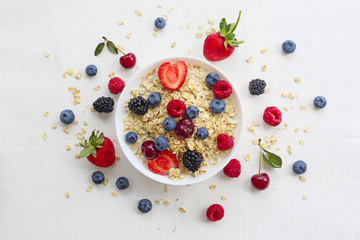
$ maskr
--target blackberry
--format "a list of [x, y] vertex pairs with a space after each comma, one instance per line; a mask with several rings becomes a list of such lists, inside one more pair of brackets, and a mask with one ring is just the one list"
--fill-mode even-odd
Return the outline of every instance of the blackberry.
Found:
[[199, 152], [188, 150], [184, 153], [184, 154], [182, 158], [183, 165], [189, 170], [193, 172], [195, 172], [199, 169], [201, 164], [203, 161], [203, 157], [201, 153]]
[[99, 97], [94, 103], [93, 101], [93, 106], [96, 111], [100, 113], [104, 112], [107, 113], [108, 113], [113, 111], [114, 104], [114, 100], [110, 97], [106, 97], [102, 96], [104, 97]]
[[140, 96], [132, 98], [129, 102], [128, 105], [129, 110], [133, 112], [138, 115], [144, 115], [148, 112], [148, 108], [149, 104], [147, 100], [146, 100], [141, 96]]
[[251, 95], [259, 95], [263, 94], [265, 89], [266, 83], [264, 80], [259, 79], [255, 79], [249, 82], [249, 90]]

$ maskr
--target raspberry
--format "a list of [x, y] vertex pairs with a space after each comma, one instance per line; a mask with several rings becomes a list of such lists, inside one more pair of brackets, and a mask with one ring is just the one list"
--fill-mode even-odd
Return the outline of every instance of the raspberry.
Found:
[[266, 108], [263, 115], [263, 119], [265, 122], [266, 123], [271, 126], [276, 126], [280, 124], [282, 120], [282, 114], [280, 110], [276, 107], [275, 106], [271, 106]]
[[213, 87], [213, 92], [216, 98], [220, 99], [224, 99], [229, 97], [232, 93], [232, 88], [229, 82], [224, 80], [219, 80], [221, 81], [216, 82], [214, 86]]
[[212, 204], [207, 210], [206, 215], [209, 220], [213, 222], [220, 220], [224, 217], [224, 210], [222, 206], [218, 204]]
[[186, 106], [184, 102], [180, 100], [174, 99], [176, 100], [172, 100], [168, 103], [167, 108], [168, 114], [175, 118], [184, 115], [186, 110]]
[[220, 150], [227, 150], [232, 148], [234, 144], [234, 139], [229, 136], [225, 134], [219, 134], [217, 137], [217, 148]]
[[118, 94], [118, 93], [122, 92], [125, 86], [125, 82], [119, 78], [117, 77], [115, 77], [111, 79], [110, 80], [108, 84], [108, 88], [110, 92], [114, 94]]
[[225, 175], [232, 178], [238, 178], [241, 172], [241, 166], [240, 162], [236, 159], [232, 159], [224, 168], [223, 171]]

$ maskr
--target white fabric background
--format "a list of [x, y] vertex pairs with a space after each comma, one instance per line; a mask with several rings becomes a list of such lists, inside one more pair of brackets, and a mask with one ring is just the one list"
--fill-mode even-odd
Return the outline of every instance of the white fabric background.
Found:
[[[11, 1], [2, 0], [0, 11], [0, 82], [1, 142], [0, 153], [0, 239], [281, 239], [360, 239], [359, 204], [360, 190], [358, 181], [360, 165], [357, 150], [360, 144], [359, 106], [357, 96], [359, 86], [359, 55], [360, 31], [357, 25], [359, 19], [359, 1], [260, 1], [203, 1], [138, 1], [100, 1], [96, 0], [60, 1], [21, 0]], [[191, 49], [191, 55], [202, 58], [203, 39], [194, 38], [199, 24], [208, 29], [207, 19], [214, 18], [218, 21], [225, 15], [229, 22], [235, 20], [239, 9], [244, 11], [236, 33], [238, 38], [245, 41], [228, 60], [216, 63], [234, 82], [234, 86], [239, 90], [245, 109], [245, 126], [256, 120], [261, 122], [256, 137], [275, 134], [279, 140], [280, 153], [284, 163], [282, 169], [262, 168], [271, 176], [270, 188], [263, 192], [253, 191], [249, 178], [258, 171], [258, 148], [250, 143], [254, 136], [245, 131], [237, 154], [242, 166], [242, 173], [239, 179], [229, 179], [221, 173], [205, 182], [191, 186], [173, 187], [166, 193], [163, 185], [150, 180], [133, 168], [124, 156], [113, 167], [103, 170], [111, 182], [106, 186], [93, 186], [93, 191], [87, 194], [86, 189], [91, 183], [91, 172], [98, 169], [83, 159], [75, 159], [74, 155], [80, 150], [73, 145], [77, 140], [74, 135], [83, 125], [72, 126], [68, 136], [63, 132], [60, 125], [56, 130], [51, 129], [51, 124], [58, 119], [59, 112], [67, 107], [73, 109], [80, 122], [88, 120], [88, 134], [94, 127], [104, 131], [106, 135], [115, 138], [114, 114], [101, 115], [89, 111], [91, 103], [100, 95], [110, 95], [107, 89], [108, 73], [113, 71], [126, 82], [138, 69], [125, 70], [118, 65], [118, 57], [105, 50], [99, 57], [93, 57], [93, 50], [103, 35], [136, 54], [140, 68], [152, 60], [182, 54]], [[293, 106], [292, 110], [282, 113], [289, 129], [280, 131], [265, 126], [261, 120], [262, 113], [266, 105]], [[256, 97], [250, 96], [247, 89], [248, 83], [252, 78], [264, 78], [271, 89], [271, 93]], [[157, 199], [161, 198], [171, 201], [170, 206], [156, 205], [148, 215], [140, 214], [136, 208], [137, 201], [142, 198]], [[72, 68], [83, 73], [86, 66], [91, 63], [97, 64], [99, 71], [95, 78], [62, 78], [63, 71]], [[225, 216], [221, 222], [209, 223], [205, 216], [206, 207], [214, 203], [221, 203], [225, 209]], [[292, 172], [291, 165], [298, 158], [308, 162], [307, 181], [302, 183]], [[165, 13], [170, 16], [166, 28], [153, 37], [153, 20]], [[283, 55], [280, 44], [287, 39], [293, 39], [297, 44], [297, 51], [290, 55]], [[324, 95], [329, 100], [326, 108], [320, 111], [313, 109], [312, 100], [316, 95]], [[115, 182], [118, 176], [128, 176], [131, 186], [127, 191], [116, 191]], [[81, 104], [74, 106], [67, 88], [72, 85], [81, 89]], [[292, 101], [281, 97], [282, 91], [300, 94], [298, 98]], [[292, 131], [307, 125], [312, 128], [308, 134]], [[185, 25], [192, 22], [191, 29], [178, 29], [179, 25]], [[293, 155], [289, 155], [286, 150], [287, 145], [293, 145]], [[255, 57], [250, 65], [243, 60], [251, 55]], [[301, 84], [295, 84], [293, 79], [299, 75], [302, 79]], [[40, 136], [46, 131], [49, 136], [45, 143]], [[249, 152], [252, 160], [245, 162], [243, 156]], [[259, 70], [263, 64], [269, 65], [266, 73]], [[142, 10], [142, 17], [135, 16], [134, 9]], [[66, 143], [74, 146], [70, 152], [65, 151]], [[177, 210], [182, 206], [188, 211], [183, 215]], [[268, 54], [259, 54], [261, 48], [268, 48]], [[124, 38], [127, 32], [134, 32], [131, 39]], [[91, 88], [101, 84], [102, 89], [96, 92]], [[209, 184], [217, 184], [216, 190], [209, 190]], [[43, 57], [46, 50], [52, 54], [50, 58]], [[306, 105], [308, 110], [300, 111], [299, 105]], [[302, 147], [297, 143], [300, 138], [306, 142]], [[41, 115], [47, 111], [51, 113], [46, 119]], [[117, 197], [110, 196], [112, 191], [120, 193]], [[116, 23], [121, 19], [125, 21], [122, 27]], [[72, 195], [69, 200], [64, 195], [66, 191]], [[178, 43], [174, 49], [169, 46], [172, 42]], [[227, 201], [221, 201], [220, 196], [227, 196]], [[303, 194], [309, 195], [307, 200], [301, 199]], [[166, 13], [173, 6], [174, 12]], [[158, 3], [162, 4], [162, 9], [157, 8]], [[116, 150], [121, 152], [117, 143]]]

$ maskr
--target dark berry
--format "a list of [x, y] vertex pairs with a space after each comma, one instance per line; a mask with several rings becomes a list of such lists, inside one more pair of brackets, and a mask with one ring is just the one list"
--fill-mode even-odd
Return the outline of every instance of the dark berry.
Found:
[[168, 146], [168, 142], [167, 138], [163, 136], [161, 136], [157, 137], [154, 141], [155, 147], [158, 151], [162, 151], [166, 150]]
[[158, 17], [155, 21], [154, 23], [155, 27], [159, 29], [163, 29], [166, 25], [166, 20], [164, 18], [160, 17]]
[[86, 68], [86, 74], [89, 76], [95, 76], [97, 73], [97, 67], [95, 65], [91, 64], [92, 65], [88, 65]]
[[107, 113], [112, 112], [113, 110], [114, 104], [115, 104], [114, 100], [110, 97], [106, 97], [102, 96], [104, 97], [99, 97], [94, 103], [93, 101], [93, 106], [96, 111], [100, 113], [104, 112]]
[[193, 122], [189, 119], [186, 118], [181, 120], [177, 123], [175, 130], [175, 133], [181, 138], [187, 138], [191, 136], [193, 134], [194, 130], [194, 126]]
[[143, 98], [142, 96], [132, 98], [129, 102], [128, 105], [129, 110], [133, 112], [138, 115], [145, 115], [148, 111], [148, 105], [149, 105], [148, 101]]
[[198, 128], [196, 134], [196, 135], [199, 139], [203, 139], [202, 140], [207, 138], [209, 135], [208, 130], [206, 128], [202, 127], [200, 128]]
[[171, 118], [165, 118], [162, 124], [162, 125], [164, 129], [164, 130], [169, 132], [175, 129], [176, 127], [176, 123], [175, 119]]
[[100, 171], [95, 171], [94, 173], [93, 171], [92, 177], [92, 181], [96, 184], [100, 184], [104, 182], [105, 178], [104, 174]]
[[185, 112], [186, 116], [190, 119], [195, 119], [199, 114], [199, 109], [195, 106], [190, 106], [188, 107], [187, 107]]
[[206, 83], [209, 88], [213, 88], [213, 87], [217, 81], [218, 82], [220, 79], [220, 78], [218, 74], [211, 72], [213, 73], [209, 73], [206, 77]]
[[287, 40], [282, 44], [282, 48], [285, 53], [291, 53], [295, 51], [296, 47], [295, 41], [294, 43], [292, 40]]
[[151, 107], [155, 107], [159, 105], [161, 102], [162, 98], [160, 93], [156, 92], [153, 92], [149, 94], [148, 98], [148, 102]]
[[144, 213], [146, 213], [150, 211], [151, 211], [152, 207], [152, 204], [150, 200], [148, 199], [143, 199], [139, 201], [138, 204], [138, 210]]
[[218, 114], [222, 113], [222, 111], [223, 113], [226, 107], [226, 105], [224, 101], [220, 99], [213, 99], [210, 104], [210, 109], [213, 113]]
[[184, 167], [193, 172], [195, 172], [200, 168], [201, 164], [203, 161], [203, 157], [201, 153], [199, 152], [188, 150], [183, 154], [182, 160]]
[[141, 146], [141, 150], [144, 157], [148, 160], [150, 160], [156, 158], [158, 155], [158, 151], [157, 151], [155, 146], [154, 141], [149, 140], [144, 142], [143, 142]]
[[75, 116], [72, 110], [68, 109], [64, 110], [60, 113], [60, 119], [62, 123], [66, 124], [70, 124], [75, 120]]
[[300, 160], [296, 161], [293, 165], [293, 171], [297, 174], [301, 174], [305, 173], [307, 169], [307, 165], [304, 161]]
[[128, 188], [129, 184], [129, 182], [127, 178], [125, 177], [119, 177], [116, 182], [116, 184], [117, 188], [121, 190], [126, 190], [124, 189]]
[[326, 98], [322, 96], [317, 96], [314, 100], [314, 106], [318, 108], [324, 108], [326, 106], [327, 102]]
[[263, 94], [266, 86], [266, 82], [264, 80], [258, 79], [253, 79], [253, 80], [249, 82], [249, 90], [251, 95], [259, 95]]
[[130, 144], [132, 144], [136, 143], [138, 138], [136, 133], [131, 131], [132, 132], [128, 132], [125, 136], [125, 140]]

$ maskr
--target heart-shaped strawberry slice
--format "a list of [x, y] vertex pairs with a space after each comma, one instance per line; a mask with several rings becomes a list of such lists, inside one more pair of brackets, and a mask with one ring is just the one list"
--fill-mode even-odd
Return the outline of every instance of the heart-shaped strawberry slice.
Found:
[[169, 174], [169, 169], [172, 168], [179, 168], [178, 162], [175, 156], [169, 150], [165, 150], [158, 153], [158, 157], [152, 160], [149, 160], [148, 162], [148, 166], [151, 172], [152, 172], [159, 175], [165, 175], [165, 176]]
[[184, 61], [178, 61], [174, 64], [169, 63], [171, 62], [166, 62], [164, 63], [159, 67], [158, 74], [160, 81], [167, 89], [174, 90], [178, 90], [184, 83], [186, 78], [187, 72], [187, 67]]

